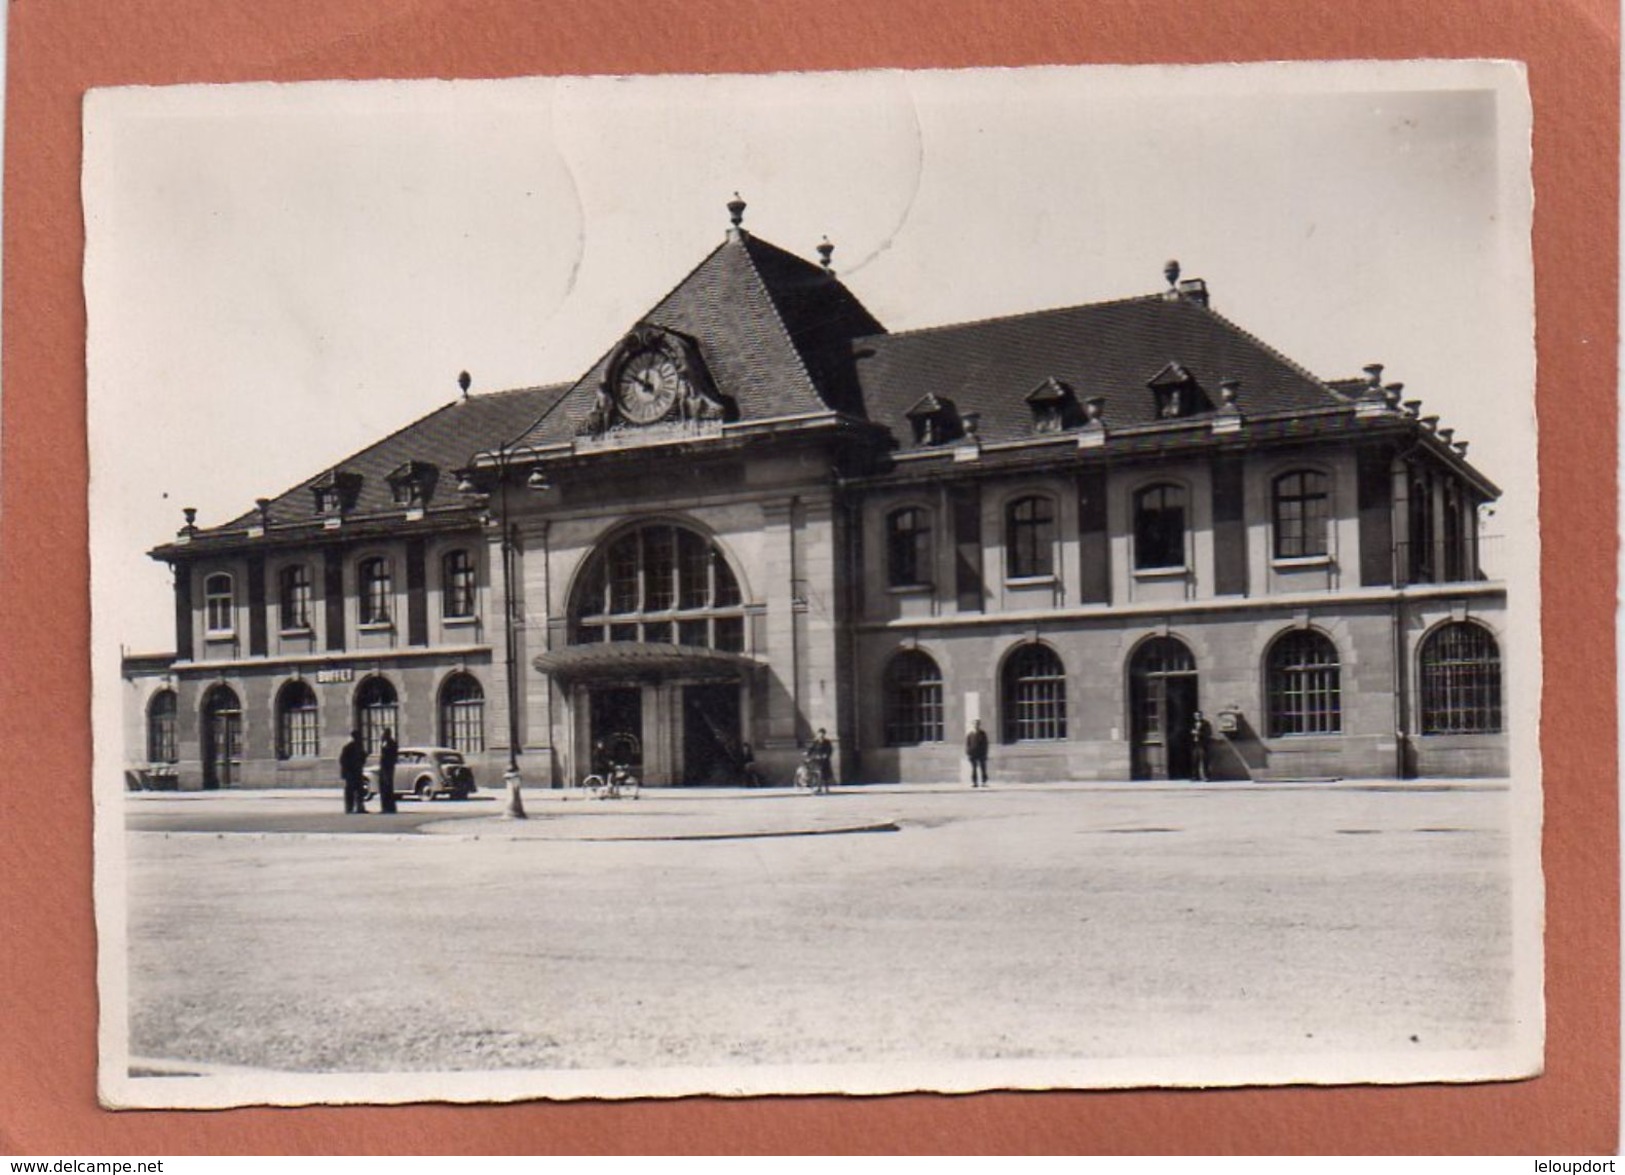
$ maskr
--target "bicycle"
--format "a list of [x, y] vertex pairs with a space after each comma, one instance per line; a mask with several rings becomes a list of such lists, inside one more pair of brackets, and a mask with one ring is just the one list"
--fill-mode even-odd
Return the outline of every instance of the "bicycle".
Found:
[[580, 787], [596, 799], [616, 799], [627, 798], [635, 800], [639, 798], [642, 783], [636, 772], [624, 766], [610, 767], [606, 775], [591, 773], [583, 778]]

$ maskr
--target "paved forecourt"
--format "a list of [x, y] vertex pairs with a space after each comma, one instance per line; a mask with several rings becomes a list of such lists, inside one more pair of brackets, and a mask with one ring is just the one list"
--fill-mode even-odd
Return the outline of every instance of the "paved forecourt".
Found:
[[128, 795], [132, 1055], [173, 1063], [303, 1070], [558, 1068], [1292, 1052], [1493, 1047], [1510, 1031], [1509, 789], [1499, 780], [1443, 784], [1181, 785], [1177, 784], [859, 787], [821, 796], [785, 791], [644, 791], [639, 799], [596, 800], [577, 792], [526, 792], [530, 821], [502, 820], [499, 795], [461, 803], [403, 803], [397, 815], [344, 816], [338, 792]]

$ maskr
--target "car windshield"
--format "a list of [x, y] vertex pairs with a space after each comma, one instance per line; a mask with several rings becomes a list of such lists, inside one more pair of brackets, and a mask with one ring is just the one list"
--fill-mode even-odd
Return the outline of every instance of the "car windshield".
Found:
[[440, 756], [441, 762], [448, 765], [460, 765], [464, 763], [463, 756], [459, 753], [450, 752], [444, 753]]

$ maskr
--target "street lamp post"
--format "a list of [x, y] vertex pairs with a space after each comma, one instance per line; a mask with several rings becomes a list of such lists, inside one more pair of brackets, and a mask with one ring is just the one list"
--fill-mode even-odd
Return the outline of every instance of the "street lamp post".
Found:
[[[518, 549], [516, 529], [510, 518], [508, 486], [510, 471], [527, 466], [533, 468], [526, 483], [531, 490], [544, 491], [551, 487], [541, 467], [541, 455], [531, 446], [505, 443], [491, 449], [477, 453], [470, 468], [462, 472], [458, 485], [459, 492], [479, 496], [488, 501], [490, 496], [474, 478], [479, 471], [490, 470], [497, 478], [497, 519], [500, 529], [501, 575], [504, 599], [504, 628], [509, 761], [504, 777], [508, 797], [505, 817], [526, 820], [521, 794], [521, 777], [518, 761], [520, 736], [517, 626], [519, 622], [514, 590], [515, 571], [514, 565]], [[459, 375], [459, 385], [466, 394], [470, 380], [468, 372]]]

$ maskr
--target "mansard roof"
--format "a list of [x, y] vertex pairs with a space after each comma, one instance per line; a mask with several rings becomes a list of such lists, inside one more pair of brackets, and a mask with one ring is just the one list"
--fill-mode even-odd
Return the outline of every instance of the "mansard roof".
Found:
[[[930, 407], [955, 411], [980, 445], [1054, 442], [1054, 421], [1035, 419], [1034, 404], [1067, 391], [1110, 433], [1171, 423], [1156, 391], [1178, 385], [1201, 393], [1179, 399], [1176, 410], [1189, 422], [1212, 417], [1224, 381], [1237, 381], [1235, 407], [1249, 423], [1354, 412], [1370, 381], [1319, 379], [1211, 309], [1201, 283], [1184, 283], [1163, 293], [890, 334], [831, 272], [737, 228], [635, 324], [677, 333], [695, 346], [717, 389], [737, 410], [723, 431], [766, 421], [861, 420], [888, 431], [900, 453], [960, 439], [958, 430], [915, 429], [913, 420]], [[573, 447], [591, 414], [620, 339], [574, 383], [476, 395], [441, 408], [271, 500], [268, 531], [304, 532], [331, 517], [318, 509], [316, 487], [343, 482], [343, 534], [356, 534], [355, 525], [398, 526], [404, 519], [389, 478], [415, 461], [441, 473], [423, 510], [427, 523], [472, 509], [450, 476], [481, 452], [507, 443], [551, 450]], [[255, 509], [219, 526], [194, 530], [188, 541], [216, 545], [241, 540], [265, 518]], [[1444, 437], [1435, 447], [1473, 476], [1477, 475]], [[1423, 429], [1392, 410], [1388, 424]], [[172, 558], [181, 548], [178, 543], [158, 548], [154, 555]], [[1073, 412], [1066, 430], [1084, 427], [1084, 414]]]
[[[567, 387], [556, 385], [473, 395], [441, 407], [370, 446], [330, 466], [272, 499], [268, 508], [271, 530], [318, 528], [324, 516], [317, 511], [315, 489], [343, 477], [356, 479], [356, 496], [343, 513], [347, 522], [376, 516], [399, 520], [403, 509], [392, 493], [389, 477], [410, 463], [436, 466], [442, 473], [433, 497], [424, 504], [426, 514], [467, 511], [469, 504], [457, 491], [451, 471], [464, 467], [475, 452], [497, 444], [535, 422], [557, 403]], [[241, 538], [248, 527], [261, 525], [261, 512], [255, 508], [215, 527], [199, 527], [192, 541]], [[166, 545], [154, 554], [174, 549]]]
[[868, 418], [902, 436], [909, 413], [925, 393], [951, 399], [962, 413], [979, 413], [979, 435], [984, 444], [1020, 440], [1034, 435], [1028, 396], [1051, 380], [1071, 387], [1079, 401], [1103, 396], [1102, 421], [1111, 430], [1158, 422], [1157, 403], [1151, 389], [1175, 372], [1196, 382], [1216, 404], [1221, 380], [1240, 380], [1237, 407], [1248, 416], [1291, 414], [1346, 406], [1350, 400], [1195, 299], [1154, 295], [891, 334], [857, 342], [864, 353], [857, 363]]
[[[672, 330], [695, 341], [716, 388], [735, 403], [740, 423], [832, 412], [862, 415], [862, 399], [855, 379], [852, 339], [883, 334], [885, 329], [830, 272], [737, 228], [637, 323]], [[562, 405], [520, 437], [521, 443], [540, 446], [568, 442], [578, 434], [593, 408], [616, 348], [612, 346], [566, 393]]]

